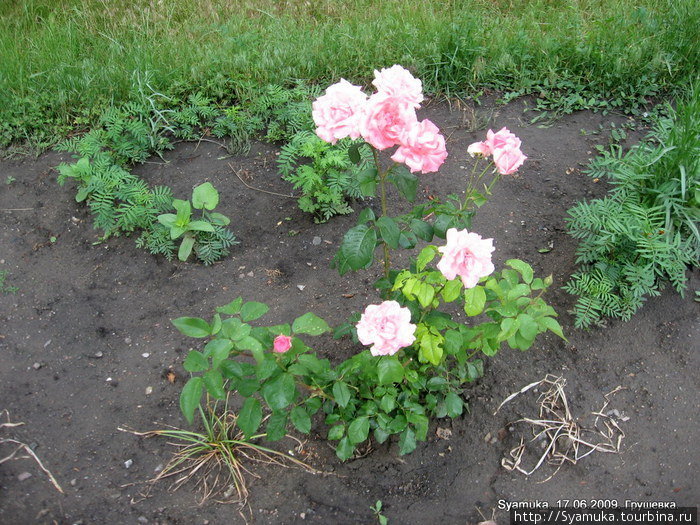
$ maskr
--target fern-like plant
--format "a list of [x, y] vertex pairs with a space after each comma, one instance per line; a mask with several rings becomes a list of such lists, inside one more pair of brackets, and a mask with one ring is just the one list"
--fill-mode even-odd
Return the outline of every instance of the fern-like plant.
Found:
[[604, 317], [615, 317], [627, 320], [641, 307], [647, 296], [658, 295], [665, 282], [669, 282], [682, 295], [687, 285], [686, 273], [688, 265], [697, 266], [700, 255], [700, 234], [698, 228], [700, 217], [700, 86], [695, 86], [687, 100], [680, 104], [676, 111], [669, 109], [670, 117], [660, 119], [648, 137], [624, 155], [618, 145], [593, 161], [586, 172], [589, 176], [608, 179], [612, 186], [608, 196], [588, 202], [581, 202], [569, 211], [568, 230], [578, 240], [577, 261], [581, 266], [564, 288], [578, 297], [574, 310], [577, 328], [602, 323]]

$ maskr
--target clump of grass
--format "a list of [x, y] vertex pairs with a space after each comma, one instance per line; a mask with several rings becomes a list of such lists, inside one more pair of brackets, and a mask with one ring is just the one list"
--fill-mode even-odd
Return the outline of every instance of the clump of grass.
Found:
[[226, 103], [236, 96], [239, 85], [283, 84], [295, 78], [325, 84], [342, 77], [365, 84], [372, 69], [402, 63], [423, 80], [426, 93], [473, 94], [488, 86], [517, 94], [538, 93], [543, 102], [568, 108], [628, 106], [641, 103], [658, 92], [682, 85], [695, 75], [700, 53], [695, 33], [700, 21], [700, 7], [695, 0], [579, 0], [574, 2], [541, 0], [464, 0], [412, 2], [356, 0], [352, 2], [284, 0], [208, 0], [197, 3], [175, 0], [154, 6], [149, 0], [103, 2], [99, 0], [28, 0], [0, 5], [0, 88], [0, 144], [29, 139], [49, 145], [73, 128], [91, 125], [108, 105], [126, 103], [136, 91], [135, 76], [150, 74], [156, 90], [183, 98], [195, 91]]
[[6, 280], [9, 273], [7, 270], [2, 270], [0, 273], [0, 293], [7, 294], [14, 294], [20, 289], [17, 287], [6, 284]]
[[[191, 481], [199, 494], [199, 505], [209, 501], [237, 504], [241, 513], [245, 507], [249, 496], [248, 479], [260, 477], [253, 471], [254, 465], [273, 465], [286, 468], [298, 467], [309, 473], [319, 473], [315, 469], [289, 454], [260, 445], [255, 441], [265, 438], [266, 434], [262, 433], [246, 438], [236, 425], [236, 414], [229, 409], [227, 397], [222, 406], [208, 399], [205, 408], [199, 407], [203, 428], [201, 432], [184, 430], [173, 427], [162, 430], [139, 432], [127, 429], [119, 429], [143, 437], [164, 437], [174, 441], [169, 442], [175, 449], [172, 458], [154, 478], [148, 481], [149, 491], [153, 484], [166, 480], [170, 481], [169, 490], [175, 491]], [[296, 442], [297, 451], [303, 450], [302, 443], [292, 436], [286, 436]]]

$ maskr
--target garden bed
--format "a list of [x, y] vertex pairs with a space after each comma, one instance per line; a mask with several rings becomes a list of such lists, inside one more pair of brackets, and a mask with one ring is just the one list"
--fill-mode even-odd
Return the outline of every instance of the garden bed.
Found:
[[[9, 461], [0, 465], [0, 521], [4, 523], [139, 523], [242, 523], [237, 507], [210, 502], [198, 507], [198, 492], [188, 484], [173, 495], [164, 481], [151, 487], [147, 499], [143, 483], [168, 461], [171, 451], [165, 440], [139, 438], [118, 428], [146, 430], [188, 426], [179, 411], [178, 397], [187, 375], [181, 364], [194, 341], [179, 334], [168, 320], [181, 316], [208, 317], [215, 308], [239, 296], [271, 305], [266, 324], [288, 321], [311, 310], [336, 326], [378, 298], [371, 285], [378, 269], [341, 276], [328, 267], [345, 231], [355, 223], [355, 216], [338, 217], [319, 225], [298, 209], [288, 184], [280, 180], [276, 165], [277, 147], [256, 143], [247, 157], [230, 156], [213, 142], [180, 143], [176, 149], [135, 169], [148, 183], [171, 185], [176, 197], [188, 197], [193, 186], [209, 180], [221, 193], [220, 211], [231, 218], [231, 228], [240, 242], [229, 257], [210, 267], [167, 260], [140, 251], [128, 237], [100, 242], [86, 206], [76, 203], [72, 186], [58, 187], [54, 167], [69, 156], [49, 153], [36, 160], [3, 161], [0, 194], [0, 268], [17, 293], [0, 293], [0, 408], [25, 425], [4, 430], [31, 446], [64, 490], [61, 495], [31, 460]], [[254, 523], [375, 523], [370, 506], [381, 499], [384, 513], [392, 523], [476, 523], [496, 509], [496, 521], [506, 520], [500, 502], [608, 499], [642, 501], [672, 501], [689, 507], [700, 502], [700, 489], [695, 479], [698, 418], [698, 307], [690, 292], [684, 300], [670, 289], [647, 304], [629, 323], [615, 321], [589, 332], [575, 330], [569, 312], [575, 299], [560, 289], [575, 269], [575, 241], [565, 233], [566, 210], [582, 199], [603, 195], [606, 187], [580, 173], [608, 133], [595, 133], [624, 119], [581, 111], [545, 127], [526, 126], [534, 114], [524, 112], [527, 100], [504, 106], [478, 106], [476, 115], [494, 129], [506, 126], [518, 135], [529, 158], [517, 177], [504, 177], [490, 201], [475, 216], [473, 231], [494, 239], [496, 268], [512, 257], [531, 262], [537, 275], [553, 275], [555, 285], [546, 299], [559, 313], [569, 343], [547, 334], [528, 352], [504, 350], [486, 364], [485, 376], [465, 392], [470, 412], [453, 421], [439, 420], [430, 426], [429, 439], [408, 456], [399, 456], [395, 441], [379, 445], [362, 458], [340, 463], [317, 425], [301, 451], [301, 458], [324, 474], [265, 466], [254, 470], [261, 478], [250, 480], [249, 508], [242, 513]], [[566, 377], [569, 407], [576, 418], [601, 408], [604, 395], [621, 386], [607, 408], [617, 410], [624, 435], [620, 454], [594, 453], [575, 465], [564, 465], [551, 480], [539, 484], [555, 471], [546, 465], [530, 477], [503, 469], [500, 463], [530, 430], [512, 421], [537, 415], [536, 394], [523, 394], [493, 415], [506, 396], [549, 374]], [[445, 135], [450, 156], [437, 174], [420, 175], [419, 199], [463, 191], [469, 162], [466, 147], [484, 135], [483, 129], [475, 130], [473, 114], [443, 103], [430, 105], [420, 113], [437, 124]], [[314, 346], [322, 356], [337, 362], [358, 350], [347, 340], [337, 342], [327, 337]], [[698, 288], [700, 273], [691, 274], [690, 291]], [[280, 450], [294, 449], [293, 441], [281, 441]]]

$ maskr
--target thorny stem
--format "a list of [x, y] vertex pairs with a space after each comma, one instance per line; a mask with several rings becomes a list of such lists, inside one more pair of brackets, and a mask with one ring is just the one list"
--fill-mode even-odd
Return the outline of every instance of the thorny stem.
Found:
[[[380, 182], [380, 193], [381, 199], [382, 217], [386, 217], [387, 213], [386, 184], [385, 182], [387, 177], [392, 168], [382, 171], [379, 159], [378, 152], [373, 146], [372, 149], [373, 156]], [[387, 279], [389, 277], [390, 261], [390, 255], [389, 248], [386, 242], [383, 242], [384, 275]]]

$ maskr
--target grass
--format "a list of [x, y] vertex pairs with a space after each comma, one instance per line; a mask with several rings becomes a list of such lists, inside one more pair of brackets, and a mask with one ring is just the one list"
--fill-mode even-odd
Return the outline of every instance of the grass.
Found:
[[484, 88], [495, 88], [515, 94], [538, 93], [546, 101], [575, 109], [604, 103], [630, 107], [655, 94], [687, 83], [696, 73], [700, 55], [696, 36], [700, 18], [700, 9], [695, 0], [432, 0], [420, 2], [353, 0], [319, 0], [314, 2], [263, 0], [174, 0], [156, 3], [150, 0], [14, 0], [0, 4], [0, 21], [5, 29], [0, 35], [0, 137], [0, 145], [24, 139], [48, 143], [72, 129], [91, 125], [105, 107], [129, 100], [146, 79], [156, 90], [183, 98], [196, 90], [227, 104], [238, 98], [243, 87], [302, 79], [326, 84], [341, 77], [367, 84], [373, 69], [401, 62], [421, 78], [429, 94], [476, 94]]

